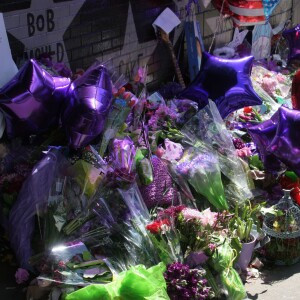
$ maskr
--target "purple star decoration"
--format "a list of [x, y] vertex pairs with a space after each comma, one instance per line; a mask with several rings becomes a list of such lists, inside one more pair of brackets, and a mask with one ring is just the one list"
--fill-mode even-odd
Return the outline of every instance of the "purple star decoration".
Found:
[[110, 77], [107, 70], [104, 66], [97, 63], [89, 68], [84, 74], [84, 75], [75, 80], [71, 85], [67, 95], [69, 100], [62, 112], [62, 125], [65, 127], [69, 141], [69, 146], [76, 149], [87, 145], [103, 131], [105, 121], [112, 104], [112, 87]]
[[288, 60], [298, 59], [300, 56], [300, 24], [298, 24], [298, 25], [291, 29], [285, 30], [282, 34], [287, 41], [288, 41], [289, 47], [289, 51]]
[[261, 159], [264, 164], [265, 168], [266, 168], [270, 171], [279, 171], [281, 168], [281, 164], [274, 154], [267, 152], [267, 148], [272, 141], [276, 133], [278, 121], [278, 110], [272, 117], [272, 118], [261, 123], [256, 125], [252, 125], [248, 126], [247, 130], [258, 149]]
[[9, 138], [13, 138], [17, 136], [23, 137], [32, 134], [38, 134], [47, 130], [52, 126], [58, 125], [59, 115], [62, 103], [65, 98], [70, 82], [70, 78], [53, 76], [46, 71], [34, 60], [29, 60], [19, 71], [10, 82], [7, 83], [0, 91], [0, 108], [3, 112], [5, 117], [7, 134]]
[[300, 111], [296, 110], [292, 110], [282, 106], [272, 117], [271, 119], [254, 126], [248, 128], [248, 131], [252, 137], [257, 146], [265, 166], [269, 170], [280, 170], [280, 161], [285, 164], [288, 168], [292, 170], [300, 177], [300, 137], [299, 133], [300, 125]]
[[253, 56], [246, 57], [239, 59], [225, 59], [213, 56], [205, 52], [204, 51], [200, 71], [189, 87], [178, 94], [179, 99], [186, 98], [197, 102], [200, 110], [202, 108], [208, 103], [208, 98], [212, 99], [216, 104], [223, 119], [232, 112], [246, 106], [253, 106], [262, 104], [261, 100], [252, 87], [250, 76], [253, 60]]
[[268, 152], [272, 153], [287, 166], [292, 170], [300, 177], [300, 115], [300, 111], [288, 109], [283, 106], [279, 108], [279, 116], [276, 134], [267, 149]]

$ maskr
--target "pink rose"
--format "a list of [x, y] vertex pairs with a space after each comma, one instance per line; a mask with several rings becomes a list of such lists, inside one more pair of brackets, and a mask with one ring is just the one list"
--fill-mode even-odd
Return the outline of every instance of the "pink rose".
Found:
[[27, 270], [26, 269], [18, 268], [18, 269], [15, 274], [16, 282], [17, 284], [21, 284], [27, 281], [28, 281], [29, 277], [29, 274]]

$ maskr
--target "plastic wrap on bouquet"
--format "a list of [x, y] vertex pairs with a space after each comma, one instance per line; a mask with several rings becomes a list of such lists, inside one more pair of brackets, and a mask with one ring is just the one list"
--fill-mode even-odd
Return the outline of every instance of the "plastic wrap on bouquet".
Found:
[[91, 254], [85, 244], [79, 241], [74, 241], [72, 242], [64, 243], [50, 249], [45, 254], [37, 263], [35, 266], [39, 273], [38, 279], [60, 284], [63, 284], [79, 286], [86, 286], [95, 283], [106, 283], [111, 282], [113, 274], [109, 267], [105, 262], [105, 258], [101, 259], [95, 259]]
[[247, 198], [251, 197], [252, 194], [249, 187], [250, 180], [245, 171], [242, 163], [237, 155], [231, 136], [226, 128], [226, 127], [214, 102], [209, 101], [209, 105], [200, 111], [183, 127], [182, 132], [186, 135], [188, 144], [195, 145], [198, 139], [199, 140], [213, 149], [210, 150], [218, 156], [219, 165], [218, 167], [221, 171], [228, 179], [231, 182], [225, 186], [226, 193], [230, 194], [231, 197], [234, 197], [234, 201], [237, 201], [241, 203]]
[[121, 299], [126, 300], [143, 300], [141, 299], [155, 300], [159, 299], [164, 300], [169, 300], [169, 297], [166, 291], [166, 283], [163, 274], [166, 266], [161, 263], [148, 269], [147, 269], [142, 265], [133, 266], [127, 271], [121, 272], [113, 282], [105, 285], [92, 285], [67, 295], [66, 300], [75, 300], [79, 299], [90, 300], [96, 300], [100, 299], [107, 300]]
[[201, 146], [197, 147], [190, 147], [186, 149], [181, 159], [178, 163], [176, 168], [178, 173], [184, 176], [193, 187], [196, 191], [198, 193], [206, 197], [209, 202], [218, 210], [223, 210], [228, 209], [228, 204], [225, 196], [219, 167], [219, 163], [217, 155], [209, 148], [203, 145]]
[[240, 300], [245, 299], [246, 295], [245, 288], [241, 279], [236, 271], [233, 267], [233, 262], [235, 258], [235, 251], [231, 247], [228, 240], [221, 239], [221, 243], [218, 247], [214, 253], [211, 258], [211, 264], [214, 270], [220, 273], [220, 278], [223, 285], [226, 289], [228, 293], [228, 299], [236, 300]]
[[[73, 163], [64, 155], [67, 149], [50, 147], [44, 158], [35, 165], [32, 172], [24, 183], [17, 200], [11, 211], [9, 221], [9, 230], [12, 246], [22, 267], [29, 267], [29, 258], [39, 252], [43, 252], [59, 243], [75, 238], [83, 234], [84, 230], [75, 232], [74, 226], [68, 226], [72, 229], [65, 230], [66, 225], [88, 207], [89, 203], [89, 197], [94, 194], [95, 190], [101, 179], [100, 170], [85, 161], [79, 160]], [[37, 219], [37, 226], [35, 231], [35, 222]]]
[[156, 265], [159, 261], [157, 254], [146, 229], [146, 225], [150, 222], [150, 216], [136, 184], [133, 184], [126, 188], [112, 188], [100, 186], [93, 198], [90, 210], [94, 217], [93, 222], [97, 222], [99, 226], [103, 226], [108, 229], [108, 234], [90, 246], [92, 252], [98, 255], [104, 255], [117, 272], [127, 270], [130, 266], [142, 263], [147, 266]]
[[64, 166], [65, 157], [61, 153], [59, 148], [51, 148], [44, 157], [33, 169], [31, 174], [24, 183], [17, 200], [10, 213], [9, 222], [9, 232], [12, 249], [13, 249], [19, 262], [21, 267], [25, 268], [29, 268], [29, 259], [32, 253], [31, 246], [31, 240], [35, 224], [35, 218], [37, 207], [42, 207], [47, 205], [48, 197], [54, 179]]

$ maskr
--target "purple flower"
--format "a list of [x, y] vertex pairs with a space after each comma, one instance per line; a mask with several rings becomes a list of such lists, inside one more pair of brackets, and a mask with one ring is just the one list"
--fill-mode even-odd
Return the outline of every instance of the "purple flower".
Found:
[[17, 284], [21, 284], [27, 282], [29, 278], [29, 274], [27, 270], [22, 268], [18, 268], [18, 269], [15, 274], [16, 282]]
[[203, 277], [206, 272], [202, 269], [190, 269], [188, 265], [175, 262], [175, 263], [168, 265], [164, 277], [167, 283], [167, 291], [169, 296], [171, 300], [184, 299], [204, 299], [211, 298], [212, 295], [211, 288], [207, 286], [207, 280]]

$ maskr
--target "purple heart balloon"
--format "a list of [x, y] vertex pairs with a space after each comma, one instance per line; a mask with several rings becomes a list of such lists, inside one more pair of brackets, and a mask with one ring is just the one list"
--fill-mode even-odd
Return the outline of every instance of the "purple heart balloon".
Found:
[[216, 104], [223, 119], [232, 112], [241, 108], [248, 106], [261, 105], [262, 101], [253, 89], [250, 77], [253, 60], [253, 56], [246, 57], [239, 59], [225, 59], [213, 56], [205, 52], [203, 54], [201, 66], [199, 73], [190, 85], [190, 86], [177, 95], [180, 98], [185, 98], [193, 100], [197, 102], [200, 110], [202, 108], [208, 103], [208, 98], [212, 99]]
[[256, 146], [260, 155], [260, 157], [266, 169], [270, 171], [279, 171], [281, 168], [281, 162], [273, 154], [266, 150], [271, 143], [275, 136], [277, 128], [279, 114], [278, 111], [269, 119], [257, 125], [251, 126], [247, 125], [247, 130]]
[[289, 45], [289, 50], [288, 59], [289, 61], [293, 59], [299, 59], [300, 57], [300, 24], [299, 24], [293, 28], [286, 30], [282, 33], [283, 36], [287, 41]]
[[273, 154], [280, 160], [288, 167], [292, 170], [300, 177], [300, 111], [296, 110], [292, 110], [282, 106], [279, 108], [278, 113], [279, 113], [276, 134], [267, 149], [267, 151]]
[[0, 91], [0, 108], [4, 114], [6, 122], [6, 131], [9, 138], [13, 138], [19, 136], [23, 137], [32, 134], [38, 134], [44, 132], [52, 126], [58, 126], [59, 116], [63, 100], [64, 100], [70, 84], [70, 78], [53, 76], [43, 69], [35, 60], [31, 59], [23, 66], [10, 82], [7, 83]]
[[68, 92], [68, 96], [69, 100], [63, 110], [62, 115], [62, 125], [65, 127], [69, 141], [69, 146], [76, 149], [87, 145], [103, 131], [105, 121], [112, 104], [112, 87], [110, 77], [108, 71], [103, 65], [95, 64], [86, 71], [83, 76], [80, 77], [72, 83]]

